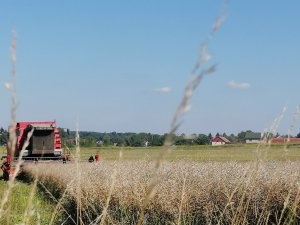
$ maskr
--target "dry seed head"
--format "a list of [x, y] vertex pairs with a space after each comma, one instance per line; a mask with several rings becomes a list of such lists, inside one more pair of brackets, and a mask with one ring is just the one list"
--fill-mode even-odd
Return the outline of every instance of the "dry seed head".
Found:
[[191, 112], [191, 107], [192, 109], [191, 105], [187, 105], [184, 110], [185, 113], [189, 112], [190, 110]]
[[216, 21], [212, 28], [212, 32], [210, 33], [215, 33], [221, 26], [224, 21], [225, 17], [224, 15], [221, 15]]
[[13, 88], [13, 84], [10, 82], [5, 82], [5, 84], [4, 85], [7, 90], [11, 91]]

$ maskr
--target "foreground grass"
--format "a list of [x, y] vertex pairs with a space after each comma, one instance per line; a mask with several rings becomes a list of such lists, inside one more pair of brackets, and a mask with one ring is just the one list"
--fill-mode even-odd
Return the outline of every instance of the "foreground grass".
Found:
[[[38, 173], [39, 179], [46, 189], [59, 199], [64, 198], [64, 207], [75, 222], [82, 220], [82, 224], [97, 224], [101, 221], [105, 224], [136, 224], [141, 211], [145, 209], [145, 216], [144, 223], [149, 224], [264, 224], [300, 224], [300, 203], [300, 161], [282, 161], [238, 162], [198, 162], [178, 160], [171, 162], [165, 162], [155, 175], [155, 162], [147, 160], [124, 160], [120, 161], [104, 160], [99, 163], [69, 163], [65, 165], [60, 163], [52, 164], [46, 164], [40, 163], [27, 168], [27, 175]], [[156, 193], [145, 207], [144, 202], [149, 194], [148, 189], [153, 181], [157, 182]], [[107, 215], [103, 221], [103, 209], [107, 209]], [[75, 224], [69, 220], [68, 224]]]
[[[7, 204], [6, 204], [4, 216], [0, 220], [0, 224], [10, 225], [20, 224], [24, 223], [25, 224], [48, 224], [55, 206], [51, 202], [47, 201], [39, 194], [35, 193], [32, 200], [32, 204], [30, 204], [30, 195], [34, 190], [32, 185], [24, 184], [25, 183], [16, 182], [11, 195]], [[7, 182], [2, 180], [0, 182], [0, 199], [2, 199], [4, 191], [7, 187]]]

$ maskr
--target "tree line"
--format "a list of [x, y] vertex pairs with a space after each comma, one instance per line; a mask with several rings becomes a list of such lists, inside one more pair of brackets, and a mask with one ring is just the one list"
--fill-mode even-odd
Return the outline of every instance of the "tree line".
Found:
[[[163, 145], [168, 134], [164, 134], [140, 133], [135, 133], [127, 132], [123, 133], [111, 132], [109, 133], [93, 132], [79, 131], [80, 139], [80, 145], [85, 147], [106, 146], [130, 146], [134, 147], [151, 146], [161, 146]], [[245, 141], [245, 137], [247, 133], [255, 133], [249, 129], [245, 131], [240, 131], [237, 135], [233, 134], [228, 135], [225, 133], [217, 133], [213, 135], [212, 133], [206, 134], [196, 134], [188, 135], [184, 134], [175, 135], [175, 134], [171, 137], [175, 145], [210, 145], [213, 137], [222, 136], [227, 138], [230, 142], [235, 143], [242, 143]], [[60, 133], [64, 144], [68, 146], [73, 146], [75, 143], [75, 137], [76, 133], [72, 131], [68, 133]], [[281, 136], [278, 133], [273, 135], [275, 137]], [[295, 137], [300, 137], [300, 132]], [[287, 134], [282, 136], [287, 137]]]
[[[79, 132], [80, 138], [80, 145], [85, 147], [102, 146], [109, 146], [113, 145], [118, 146], [130, 146], [134, 147], [151, 146], [161, 146], [163, 145], [168, 134], [164, 134], [162, 135], [158, 134], [146, 133], [133, 133], [129, 132], [121, 133], [114, 132], [106, 133], [91, 132], [87, 132], [81, 131], [83, 132]], [[211, 139], [208, 135], [202, 134], [187, 136], [184, 134], [179, 135], [173, 135], [171, 140], [174, 140], [174, 144], [179, 145], [201, 145], [210, 144]], [[69, 134], [61, 134], [62, 139], [64, 144], [68, 146], [71, 146], [75, 144], [75, 132], [70, 131]]]
[[[161, 146], [163, 145], [168, 134], [159, 134], [145, 133], [143, 132], [139, 133], [127, 132], [123, 133], [111, 132], [108, 133], [104, 132], [97, 132], [79, 131], [80, 140], [80, 145], [85, 147], [108, 146], [130, 146], [134, 147], [151, 146]], [[226, 137], [230, 142], [235, 143], [240, 143], [244, 142], [246, 134], [254, 131], [248, 130], [244, 131], [240, 131], [237, 135], [233, 134], [228, 135], [225, 133], [221, 133], [211, 134], [213, 133], [205, 134], [196, 134], [188, 135], [184, 134], [173, 135], [172, 139], [175, 145], [210, 145], [213, 137], [220, 136]], [[75, 141], [76, 131], [70, 131], [65, 129], [59, 128], [63, 144], [69, 147], [75, 146]], [[8, 132], [5, 128], [0, 128], [0, 146], [6, 145], [7, 142]], [[297, 137], [300, 138], [300, 133], [293, 137]], [[276, 133], [278, 134], [274, 134], [275, 137], [281, 134]], [[287, 137], [287, 135], [282, 135], [280, 136]]]

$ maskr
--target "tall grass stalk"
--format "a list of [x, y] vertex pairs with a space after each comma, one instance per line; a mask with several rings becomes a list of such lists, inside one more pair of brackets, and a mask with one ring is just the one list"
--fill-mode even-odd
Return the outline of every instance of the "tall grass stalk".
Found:
[[[14, 29], [12, 32], [11, 52], [11, 56], [12, 70], [11, 75], [12, 81], [10, 82], [5, 83], [5, 87], [10, 91], [11, 95], [11, 122], [9, 128], [9, 132], [8, 149], [10, 149], [10, 154], [13, 159], [15, 150], [16, 142], [17, 139], [15, 130], [16, 124], [16, 116], [17, 102], [16, 81], [16, 66], [17, 56], [16, 52], [17, 46], [16, 32]], [[12, 187], [13, 189], [14, 180], [14, 176], [13, 179], [10, 179], [8, 184], [8, 188], [6, 190], [4, 195], [1, 200], [0, 211], [0, 220], [3, 215], [3, 212], [5, 205], [7, 202], [11, 193]]]
[[190, 102], [195, 91], [199, 85], [204, 76], [208, 75], [216, 71], [216, 65], [210, 66], [202, 70], [202, 66], [210, 60], [211, 56], [206, 51], [207, 48], [211, 39], [219, 28], [220, 28], [224, 19], [224, 13], [216, 20], [206, 40], [202, 45], [200, 49], [200, 56], [195, 65], [192, 71], [192, 75], [194, 78], [189, 82], [187, 84], [185, 88], [183, 97], [179, 105], [176, 110], [172, 121], [170, 130], [164, 143], [165, 148], [161, 152], [160, 156], [158, 157], [154, 171], [154, 177], [151, 183], [148, 187], [146, 198], [145, 198], [137, 224], [137, 225], [141, 225], [144, 219], [145, 212], [145, 208], [149, 203], [149, 202], [156, 192], [156, 188], [160, 180], [157, 174], [157, 170], [161, 167], [162, 163], [165, 158], [166, 154], [172, 150], [172, 146], [174, 141], [172, 136], [175, 134], [182, 122], [182, 119], [186, 112], [190, 111]]
[[300, 106], [297, 106], [296, 109], [295, 113], [294, 113], [292, 121], [290, 126], [288, 130], [288, 137], [287, 141], [284, 146], [284, 150], [286, 151], [288, 150], [287, 147], [290, 141], [290, 138], [294, 135], [294, 131], [295, 127], [297, 124], [299, 120], [300, 114]]
[[34, 196], [35, 195], [38, 181], [37, 176], [34, 181], [33, 185], [31, 189], [30, 195], [28, 200], [26, 209], [25, 210], [23, 215], [23, 219], [22, 223], [25, 225], [29, 224], [30, 225], [30, 214], [33, 209], [32, 210], [33, 202], [32, 203]]
[[185, 194], [186, 190], [185, 191], [186, 187], [186, 177], [184, 177], [183, 180], [183, 184], [182, 188], [181, 197], [179, 208], [178, 218], [177, 223], [177, 225], [180, 225], [181, 223], [181, 216], [183, 208], [184, 200], [185, 196], [186, 192]]
[[82, 213], [81, 201], [82, 197], [81, 199], [82, 192], [81, 194], [81, 174], [79, 162], [80, 158], [80, 140], [78, 124], [77, 122], [76, 137], [75, 139], [76, 143], [76, 154], [75, 158], [76, 170], [76, 196], [77, 200], [76, 201], [77, 213], [77, 217], [76, 224], [82, 225], [82, 216], [81, 211]]
[[[77, 223], [73, 218], [72, 216], [68, 211], [63, 205], [62, 203], [63, 199], [66, 195], [67, 191], [67, 189], [66, 187], [60, 199], [58, 201], [57, 199], [53, 194], [51, 190], [49, 190], [45, 184], [43, 182], [39, 181], [39, 185], [44, 191], [56, 204], [56, 208], [52, 214], [49, 225], [50, 224], [53, 223], [54, 225], [55, 221], [54, 223], [55, 215], [55, 213], [57, 209], [62, 209], [65, 214], [67, 215], [67, 219], [65, 220], [71, 220], [72, 224], [77, 225]], [[59, 185], [57, 183], [53, 182], [53, 186]], [[70, 184], [74, 181], [72, 181], [68, 183]], [[68, 187], [68, 185], [65, 186]], [[53, 221], [52, 219], [53, 217]]]

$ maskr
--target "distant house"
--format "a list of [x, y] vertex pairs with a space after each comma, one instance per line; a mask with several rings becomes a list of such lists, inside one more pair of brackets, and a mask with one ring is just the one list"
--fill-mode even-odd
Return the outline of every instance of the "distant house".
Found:
[[290, 139], [283, 137], [276, 137], [278, 138], [273, 138], [271, 141], [271, 143], [288, 143], [286, 142], [298, 143], [300, 142], [300, 138], [288, 138]]
[[99, 146], [102, 146], [103, 145], [103, 141], [101, 140], [100, 140], [95, 143]]
[[230, 142], [227, 138], [220, 136], [218, 137], [216, 137], [212, 139], [212, 144], [213, 146], [222, 145], [229, 144]]
[[261, 133], [247, 132], [245, 136], [245, 142], [248, 143], [260, 143], [261, 141]]

